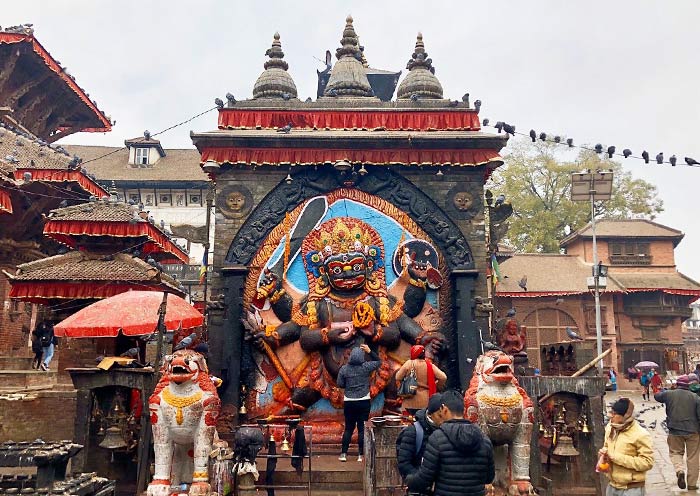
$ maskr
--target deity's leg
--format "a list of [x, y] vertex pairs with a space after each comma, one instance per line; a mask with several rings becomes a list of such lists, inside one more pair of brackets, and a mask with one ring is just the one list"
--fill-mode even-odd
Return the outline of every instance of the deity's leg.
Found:
[[321, 399], [321, 394], [317, 391], [309, 387], [297, 388], [293, 390], [291, 397], [292, 408], [297, 410], [304, 411], [309, 407]]

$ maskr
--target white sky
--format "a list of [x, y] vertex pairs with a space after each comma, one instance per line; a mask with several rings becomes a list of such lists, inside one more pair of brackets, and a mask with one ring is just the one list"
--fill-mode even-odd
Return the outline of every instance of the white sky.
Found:
[[[641, 152], [677, 154], [679, 166], [648, 164], [630, 160], [624, 163], [633, 174], [657, 185], [666, 211], [656, 220], [687, 233], [675, 253], [679, 270], [700, 281], [700, 259], [694, 256], [700, 243], [700, 226], [692, 198], [699, 192], [700, 169], [684, 166], [684, 155], [700, 159], [700, 141], [696, 136], [700, 106], [700, 66], [698, 62], [700, 4], [697, 0], [479, 1], [248, 1], [24, 0], [20, 2], [2, 1], [2, 27], [26, 22], [34, 24], [36, 38], [75, 76], [77, 81], [117, 123], [112, 133], [94, 135], [83, 133], [65, 139], [70, 144], [122, 145], [124, 139], [141, 135], [144, 129], [156, 132], [213, 106], [213, 99], [230, 91], [239, 99], [249, 98], [275, 31], [280, 31], [283, 49], [301, 99], [316, 95], [316, 71], [327, 48], [336, 53], [347, 13], [351, 13], [371, 67], [404, 71], [420, 29], [447, 98], [459, 99], [466, 91], [483, 102], [481, 116], [516, 124], [518, 131], [536, 130], [571, 136], [578, 143], [602, 143]], [[211, 113], [159, 137], [165, 148], [190, 147], [189, 130], [205, 131], [216, 128], [216, 112]]]

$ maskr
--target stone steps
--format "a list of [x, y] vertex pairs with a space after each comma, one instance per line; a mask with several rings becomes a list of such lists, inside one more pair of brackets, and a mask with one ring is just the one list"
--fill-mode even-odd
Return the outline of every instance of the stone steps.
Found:
[[29, 357], [3, 356], [0, 356], [0, 371], [5, 370], [19, 371], [24, 370], [30, 371], [33, 370], [31, 366], [33, 358]]
[[[311, 459], [311, 490], [314, 495], [321, 494], [351, 496], [362, 494], [364, 464], [356, 461], [357, 454], [351, 452], [346, 463], [337, 460], [338, 453], [328, 454], [315, 454]], [[308, 460], [305, 460], [304, 471], [299, 476], [292, 466], [290, 458], [280, 458], [277, 462], [277, 466], [273, 478], [275, 486], [285, 485], [290, 486], [305, 486], [309, 483]], [[265, 477], [266, 459], [258, 459], [258, 468], [260, 476], [258, 484], [265, 484]], [[304, 494], [306, 490], [300, 489], [284, 490], [284, 494]]]
[[28, 370], [0, 370], [0, 387], [3, 391], [20, 390], [43, 388], [49, 388], [54, 386], [57, 381], [57, 372], [53, 370], [48, 371], [34, 370], [30, 369]]

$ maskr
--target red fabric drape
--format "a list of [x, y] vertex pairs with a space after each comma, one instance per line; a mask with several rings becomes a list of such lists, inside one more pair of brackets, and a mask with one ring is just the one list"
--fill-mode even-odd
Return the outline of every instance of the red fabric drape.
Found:
[[427, 376], [428, 396], [429, 398], [433, 396], [437, 391], [437, 386], [435, 380], [435, 376], [432, 361], [426, 357], [425, 362], [427, 366]]
[[77, 182], [83, 190], [99, 198], [106, 196], [110, 196], [108, 192], [98, 184], [80, 171], [74, 170], [41, 169], [30, 168], [26, 169], [16, 169], [15, 176], [22, 179], [24, 172], [29, 172], [32, 176], [32, 180], [55, 182]]
[[153, 251], [164, 251], [171, 254], [183, 263], [189, 263], [189, 255], [183, 251], [180, 247], [149, 223], [145, 222], [138, 222], [133, 224], [126, 222], [86, 221], [54, 220], [50, 219], [44, 227], [44, 234], [70, 247], [75, 247], [73, 236], [81, 235], [96, 236], [131, 237], [147, 237], [160, 249], [154, 250], [151, 246], [143, 249]]
[[219, 109], [218, 128], [223, 129], [264, 129], [281, 128], [291, 122], [295, 128], [327, 129], [408, 130], [467, 130], [476, 131], [480, 130], [479, 117], [475, 110], [460, 109], [456, 110], [448, 109], [425, 111], [412, 109], [406, 110], [361, 109], [345, 110], [298, 109], [292, 110], [268, 109], [234, 109]]
[[300, 148], [250, 148], [210, 147], [202, 150], [202, 163], [211, 160], [221, 163], [237, 163], [261, 165], [289, 164], [302, 165], [311, 165], [333, 163], [339, 160], [346, 160], [352, 163], [374, 164], [381, 165], [391, 164], [414, 165], [438, 165], [469, 166], [482, 165], [491, 162], [500, 162], [501, 158], [497, 151], [492, 149], [425, 150], [405, 149], [383, 150], [304, 149]]
[[6, 191], [0, 187], [0, 214], [5, 213], [9, 213], [9, 214], [13, 213], [11, 198], [10, 194]]
[[16, 298], [36, 303], [44, 303], [48, 300], [55, 299], [103, 299], [132, 290], [147, 291], [166, 291], [180, 293], [168, 286], [162, 285], [155, 285], [151, 286], [146, 283], [106, 283], [102, 281], [85, 281], [67, 282], [45, 281], [11, 281], [11, 286], [9, 298]]
[[90, 132], [106, 132], [111, 131], [112, 127], [109, 121], [90, 99], [80, 87], [63, 69], [40, 43], [35, 39], [33, 35], [18, 33], [10, 33], [0, 32], [0, 43], [12, 44], [25, 42], [31, 44], [34, 52], [39, 55], [49, 69], [58, 75], [65, 83], [80, 99], [88, 108], [102, 123], [104, 127], [80, 129], [81, 131]]

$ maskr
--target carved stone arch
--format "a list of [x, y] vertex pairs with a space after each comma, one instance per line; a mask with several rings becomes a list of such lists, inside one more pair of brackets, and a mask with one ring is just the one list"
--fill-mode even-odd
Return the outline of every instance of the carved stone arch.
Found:
[[[435, 202], [411, 182], [385, 167], [365, 166], [369, 173], [364, 176], [357, 176], [354, 187], [385, 200], [404, 212], [429, 235], [435, 245], [443, 254], [449, 270], [462, 269], [474, 269], [474, 259], [468, 242], [457, 225], [445, 214]], [[257, 251], [260, 245], [274, 228], [283, 222], [286, 214], [309, 198], [329, 192], [347, 185], [347, 177], [336, 173], [331, 166], [317, 168], [305, 167], [295, 174], [291, 182], [284, 181], [277, 185], [260, 203], [253, 211], [235, 236], [228, 250], [225, 261], [227, 265], [238, 265], [247, 266]]]

